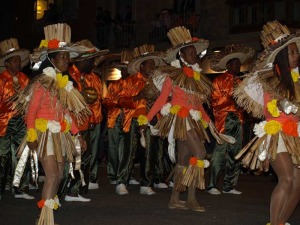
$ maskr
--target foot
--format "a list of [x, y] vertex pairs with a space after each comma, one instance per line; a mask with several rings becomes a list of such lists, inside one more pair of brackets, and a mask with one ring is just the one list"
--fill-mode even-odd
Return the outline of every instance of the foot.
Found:
[[199, 212], [204, 212], [206, 211], [205, 207], [199, 205], [198, 202], [187, 202], [186, 204], [188, 208], [194, 211]]
[[141, 183], [139, 182], [134, 178], [131, 178], [129, 182], [130, 185], [138, 185]]
[[34, 196], [29, 195], [26, 193], [17, 193], [19, 194], [15, 194], [14, 197], [16, 199], [23, 199], [30, 200], [34, 199]]
[[154, 195], [155, 194], [155, 190], [154, 192], [153, 189], [150, 187], [141, 186], [140, 189], [140, 194], [150, 195]]
[[88, 189], [90, 190], [95, 189], [99, 189], [99, 187], [98, 183], [89, 182]]
[[172, 181], [169, 182], [169, 187], [173, 188], [174, 186], [174, 182]]
[[125, 195], [129, 194], [127, 189], [125, 185], [121, 183], [121, 184], [116, 185], [116, 193], [119, 195]]
[[183, 201], [174, 202], [176, 201], [170, 201], [168, 205], [168, 208], [171, 209], [182, 209], [186, 210], [189, 208], [185, 205], [187, 204]]
[[169, 187], [165, 184], [165, 183], [159, 182], [161, 183], [154, 183], [154, 187], [156, 188], [165, 189]]
[[206, 191], [209, 192], [207, 193], [214, 195], [219, 195], [222, 193], [216, 188], [212, 188]]
[[92, 199], [82, 197], [82, 196], [78, 194], [77, 196], [73, 196], [67, 195], [65, 197], [65, 201], [70, 202], [76, 201], [79, 202], [90, 202], [91, 200]]
[[225, 194], [230, 194], [239, 195], [243, 193], [235, 189], [231, 189], [230, 191], [223, 191], [225, 190], [221, 191]]

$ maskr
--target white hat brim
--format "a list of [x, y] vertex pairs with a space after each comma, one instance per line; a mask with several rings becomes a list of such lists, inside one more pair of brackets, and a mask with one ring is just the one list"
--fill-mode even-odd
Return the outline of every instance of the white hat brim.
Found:
[[21, 66], [22, 68], [26, 66], [29, 62], [29, 59], [30, 51], [26, 49], [19, 49], [8, 53], [4, 55], [0, 58], [0, 72], [2, 72], [6, 69], [5, 65], [5, 61], [10, 58], [14, 56], [20, 56], [21, 60]]

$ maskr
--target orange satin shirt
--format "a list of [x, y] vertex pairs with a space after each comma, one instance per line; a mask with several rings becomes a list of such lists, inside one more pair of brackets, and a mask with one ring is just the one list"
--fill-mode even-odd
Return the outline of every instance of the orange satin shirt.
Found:
[[124, 80], [120, 79], [116, 81], [115, 81], [110, 84], [108, 88], [107, 93], [103, 101], [103, 105], [108, 109], [107, 122], [108, 129], [109, 128], [114, 128], [116, 120], [118, 116], [121, 111], [121, 109], [116, 106], [118, 102], [119, 95], [121, 94], [123, 81]]
[[[5, 136], [7, 127], [9, 120], [17, 113], [15, 112], [9, 108], [9, 103], [5, 102], [16, 93], [13, 87], [13, 79], [12, 77], [6, 69], [5, 71], [0, 74], [0, 136]], [[19, 72], [16, 76], [18, 79], [19, 84], [21, 89], [24, 89], [27, 85], [29, 81], [29, 80], [28, 76], [21, 72]]]
[[136, 73], [136, 74], [128, 76], [123, 82], [122, 89], [122, 93], [121, 93], [118, 101], [118, 105], [120, 108], [124, 108], [124, 112], [125, 116], [123, 125], [123, 129], [124, 133], [129, 131], [132, 118], [136, 118], [140, 115], [146, 115], [146, 99], [142, 99], [137, 101], [133, 101], [133, 97], [137, 95], [144, 87], [146, 83], [147, 79], [140, 73]]
[[229, 112], [235, 112], [238, 116], [241, 122], [243, 121], [242, 110], [236, 107], [236, 104], [233, 98], [234, 82], [237, 82], [238, 85], [241, 82], [239, 78], [231, 74], [228, 71], [223, 74], [215, 78], [213, 82], [212, 103], [213, 112], [215, 120], [215, 125], [218, 132], [223, 133], [224, 133], [225, 129], [225, 121], [227, 116]]
[[[69, 68], [69, 73], [72, 78], [73, 78], [77, 85], [73, 85], [77, 88], [79, 92], [82, 92], [84, 87], [83, 88], [83, 84], [86, 87], [91, 87], [95, 89], [96, 90], [98, 94], [98, 98], [93, 104], [89, 104], [89, 107], [92, 113], [92, 114], [89, 118], [88, 122], [90, 123], [94, 123], [98, 124], [102, 121], [103, 117], [102, 112], [102, 106], [101, 102], [102, 96], [102, 83], [98, 75], [92, 72], [93, 73], [87, 74], [81, 74], [74, 64]], [[86, 124], [85, 124], [83, 129], [82, 125], [80, 126], [80, 130], [84, 130], [86, 128]], [[82, 84], [81, 80], [81, 75], [84, 79]]]

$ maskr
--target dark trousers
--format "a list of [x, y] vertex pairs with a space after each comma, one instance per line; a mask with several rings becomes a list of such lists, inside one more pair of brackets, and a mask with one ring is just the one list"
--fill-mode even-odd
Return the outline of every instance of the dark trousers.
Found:
[[210, 182], [208, 188], [209, 189], [216, 187], [217, 183], [222, 171], [224, 171], [224, 175], [223, 190], [225, 191], [229, 191], [235, 187], [237, 183], [240, 172], [240, 161], [235, 160], [234, 156], [235, 157], [239, 152], [242, 148], [242, 142], [243, 136], [242, 125], [237, 115], [233, 113], [228, 113], [225, 122], [225, 134], [230, 135], [236, 139], [236, 143], [234, 144], [225, 143], [221, 145], [217, 144], [216, 145], [213, 152], [210, 169], [211, 174], [210, 175]]
[[[17, 160], [16, 156], [17, 150], [26, 133], [26, 127], [23, 120], [22, 116], [15, 116], [10, 119], [7, 128], [5, 136], [0, 137], [0, 190], [1, 194], [4, 192], [6, 183], [12, 183], [13, 175], [17, 164]], [[28, 186], [29, 178], [29, 166], [27, 165], [25, 169], [23, 177], [19, 189], [23, 189], [26, 186]]]

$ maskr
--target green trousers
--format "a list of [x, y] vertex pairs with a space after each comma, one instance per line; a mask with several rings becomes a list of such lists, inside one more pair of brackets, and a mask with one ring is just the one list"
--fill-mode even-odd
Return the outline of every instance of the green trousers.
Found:
[[[112, 181], [116, 181], [118, 177], [125, 173], [123, 172], [128, 169], [126, 163], [121, 164], [121, 161], [125, 160], [126, 156], [124, 154], [124, 134], [122, 128], [122, 119], [120, 115], [116, 118], [116, 122], [114, 128], [108, 128], [108, 134], [109, 146], [107, 154], [108, 159], [107, 164], [107, 175], [109, 180]], [[125, 165], [125, 168], [121, 167]]]
[[[10, 119], [7, 128], [5, 136], [0, 137], [0, 188], [1, 194], [4, 192], [6, 183], [10, 183], [11, 185], [17, 162], [16, 154], [18, 148], [26, 133], [26, 127], [23, 118], [20, 116], [15, 116]], [[30, 165], [27, 164], [22, 178], [21, 183], [19, 190], [21, 190], [27, 186], [28, 186], [29, 180]]]
[[221, 145], [217, 144], [216, 145], [213, 152], [210, 168], [210, 181], [209, 185], [207, 189], [215, 188], [217, 185], [220, 176], [223, 171], [224, 173], [224, 179], [222, 187], [223, 191], [229, 191], [235, 187], [237, 183], [240, 172], [240, 161], [235, 160], [234, 156], [235, 157], [239, 152], [242, 148], [242, 142], [243, 136], [242, 125], [238, 117], [235, 113], [228, 113], [225, 122], [225, 134], [230, 135], [236, 139], [236, 143], [234, 144], [225, 143]]

